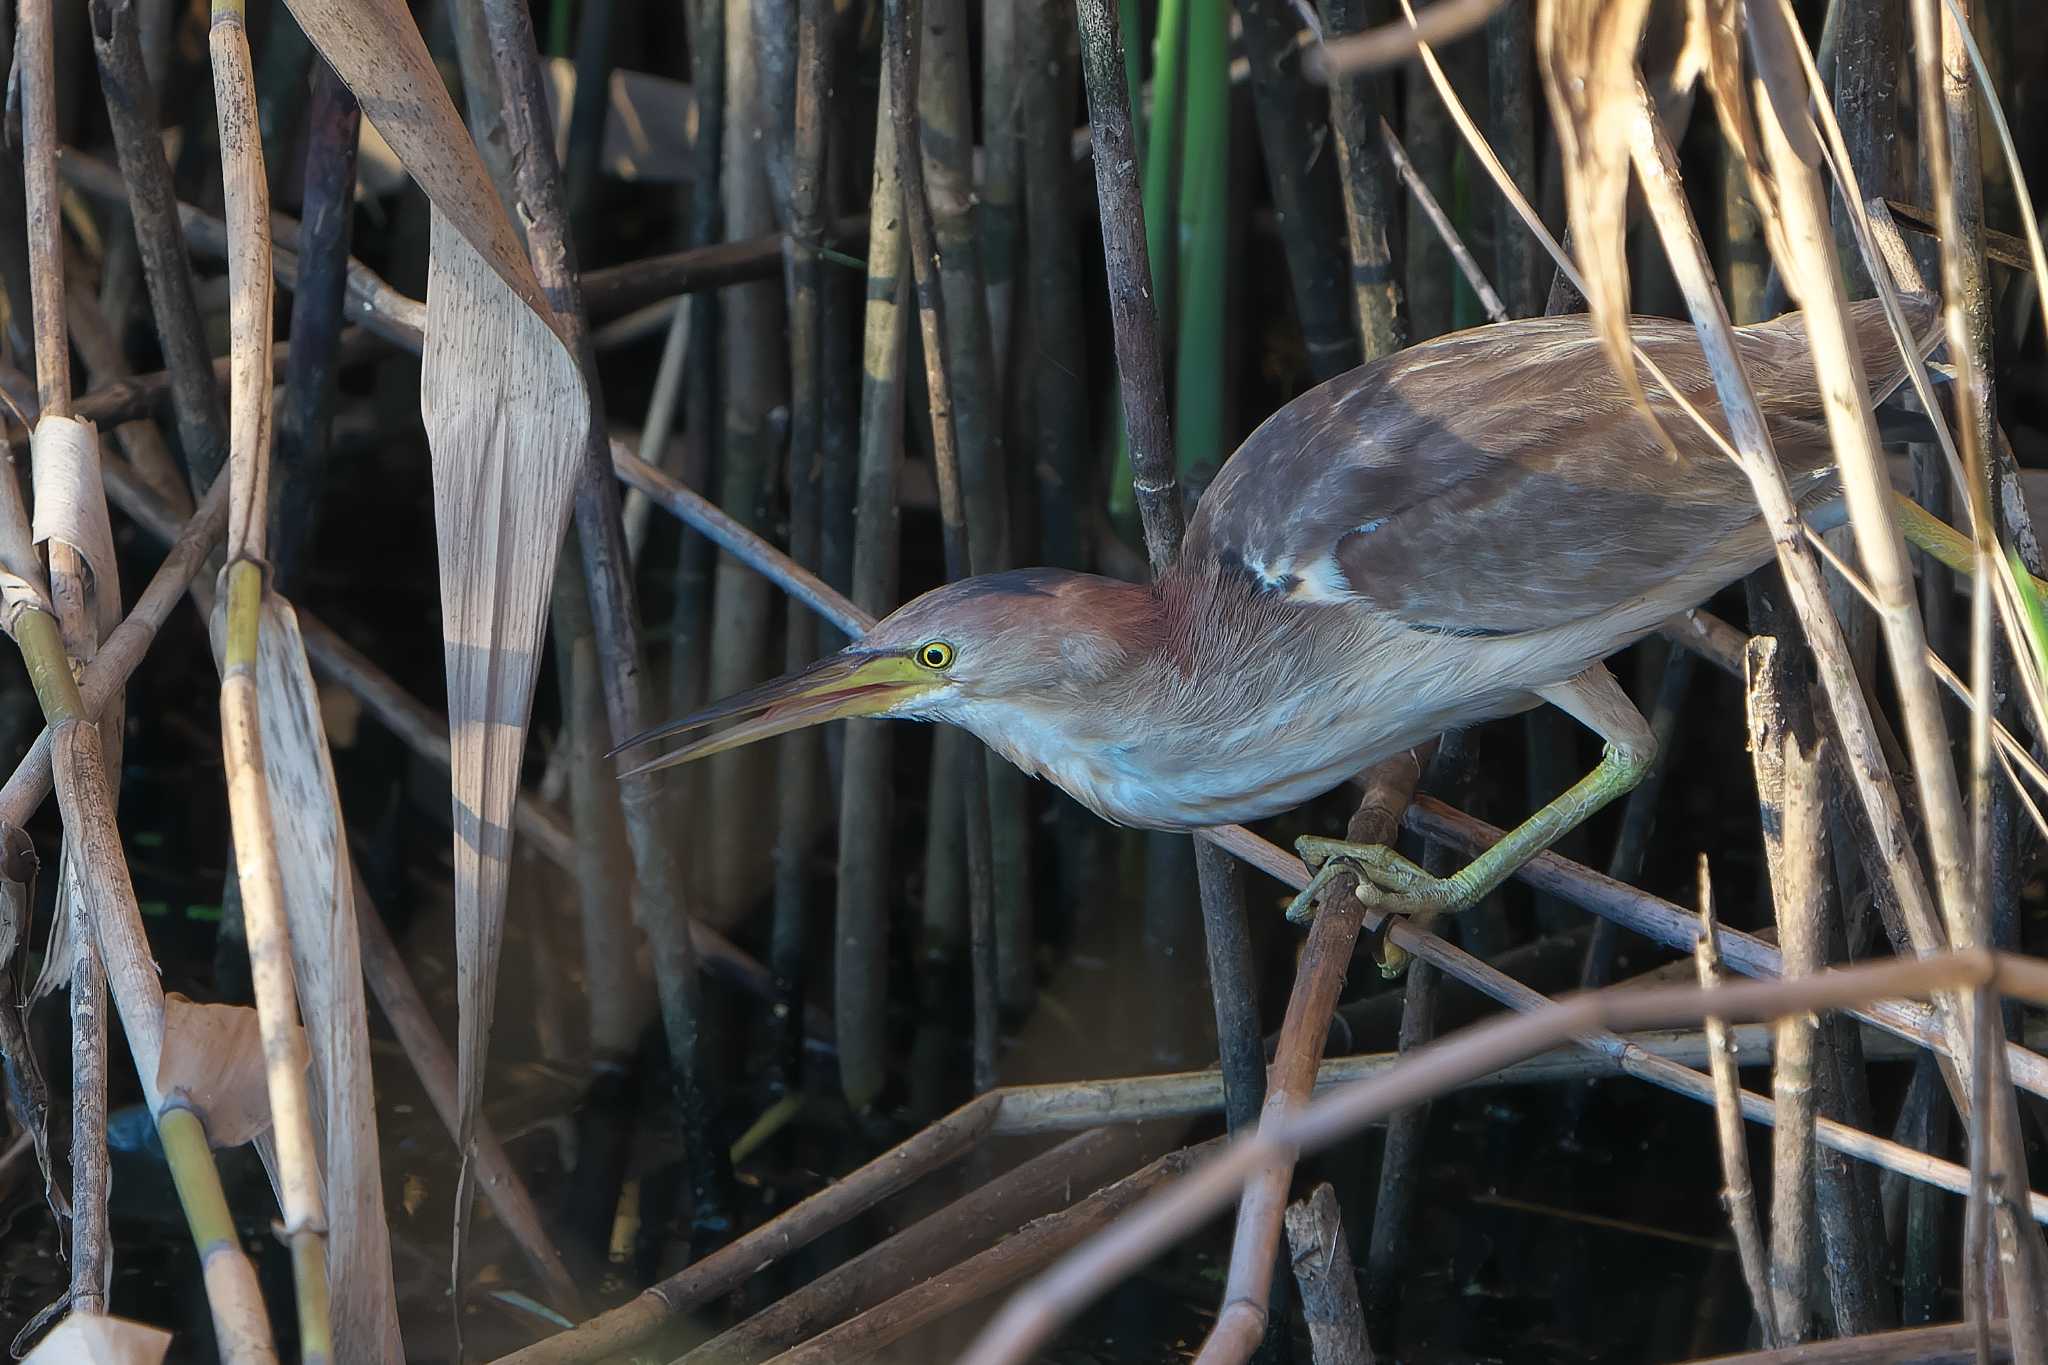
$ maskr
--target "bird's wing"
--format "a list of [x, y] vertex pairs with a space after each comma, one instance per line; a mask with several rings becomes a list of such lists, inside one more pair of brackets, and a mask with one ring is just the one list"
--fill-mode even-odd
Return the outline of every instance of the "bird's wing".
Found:
[[[1673, 461], [1625, 395], [1584, 316], [1565, 316], [1474, 329], [1372, 363], [1304, 394], [1260, 427], [1225, 466], [1203, 498], [1183, 547], [1192, 568], [1205, 561], [1306, 602], [1366, 603], [1420, 628], [1478, 635], [1517, 634], [1582, 620], [1670, 584], [1704, 583], [1703, 595], [1739, 573], [1767, 546], [1747, 480], [1651, 378], [1644, 385], [1679, 454]], [[1744, 361], [1796, 497], [1824, 489], [1831, 465], [1801, 317], [1792, 315], [1739, 331]], [[1632, 324], [1637, 342], [1717, 429], [1728, 430], [1696, 337], [1684, 323], [1638, 317]], [[1895, 385], [1902, 367], [1876, 303], [1853, 312], [1874, 390]]]

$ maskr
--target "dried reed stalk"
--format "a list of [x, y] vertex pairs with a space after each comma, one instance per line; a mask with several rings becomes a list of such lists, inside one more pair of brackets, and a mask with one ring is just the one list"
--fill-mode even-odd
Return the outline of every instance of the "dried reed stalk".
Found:
[[1172, 1151], [1138, 1171], [1030, 1224], [984, 1251], [776, 1358], [776, 1365], [826, 1365], [869, 1358], [926, 1325], [1013, 1284], [1077, 1244], [1150, 1193], [1186, 1171], [1212, 1144]]
[[282, 592], [290, 594], [312, 537], [318, 508], [327, 485], [332, 423], [353, 221], [360, 120], [359, 106], [347, 87], [323, 59], [315, 70], [309, 106], [302, 202], [304, 216], [297, 287], [293, 290], [290, 342], [277, 434], [279, 490], [270, 558]]
[[208, 1297], [224, 1359], [239, 1363], [275, 1360], [253, 1267], [244, 1255], [225, 1204], [204, 1125], [182, 1092], [161, 1090], [158, 1070], [165, 1054], [164, 999], [141, 921], [114, 817], [107, 768], [97, 732], [73, 676], [32, 549], [27, 521], [12, 478], [0, 480], [0, 584], [6, 603], [6, 627], [19, 646], [50, 729], [48, 749], [67, 834], [78, 842], [79, 893], [90, 911], [96, 942], [149, 1110], [156, 1121], [205, 1273]]
[[[787, 273], [790, 284], [789, 369], [791, 377], [791, 440], [789, 463], [790, 553], [797, 562], [814, 566], [820, 563], [824, 352], [821, 257], [827, 145], [826, 104], [832, 63], [831, 42], [820, 0], [801, 0], [796, 13], [795, 96], [791, 196], [792, 212]], [[814, 728], [793, 732], [779, 740], [777, 794], [779, 801], [769, 962], [784, 1004], [777, 1012], [768, 1065], [778, 1097], [800, 1088], [806, 925], [811, 916], [810, 852], [819, 819], [818, 793], [825, 780], [822, 733]], [[793, 610], [786, 617], [784, 664], [790, 673], [802, 669], [817, 656], [818, 626]]]
[[[888, 77], [906, 229], [926, 370], [947, 576], [956, 579], [970, 572], [971, 533], [967, 518], [967, 494], [956, 434], [945, 311], [948, 302], [939, 275], [932, 199], [927, 194], [925, 161], [918, 138], [921, 22], [915, 0], [890, 0], [885, 13], [885, 43], [891, 55]], [[977, 745], [961, 746], [970, 912], [974, 1080], [976, 1090], [986, 1090], [995, 1084], [997, 1029], [989, 816], [984, 751]]]
[[[727, 512], [757, 531], [770, 526], [770, 492], [780, 453], [772, 415], [787, 399], [781, 290], [767, 282], [724, 291], [719, 301], [722, 413], [717, 499]], [[767, 233], [774, 228], [766, 167], [760, 153], [762, 104], [779, 93], [763, 83], [749, 5], [724, 4], [724, 101], [720, 196], [726, 238]], [[758, 872], [751, 834], [765, 825], [765, 769], [755, 755], [729, 753], [712, 756], [697, 782], [705, 797], [700, 813], [710, 829], [703, 891], [715, 922], [726, 923], [753, 894]], [[772, 598], [765, 585], [723, 555], [715, 567], [707, 687], [710, 697], [724, 697], [758, 681], [765, 673]], [[619, 740], [638, 731], [623, 728]]]
[[[49, 587], [66, 653], [74, 667], [89, 662], [120, 613], [120, 592], [99, 472], [98, 441], [93, 428], [73, 421], [63, 242], [55, 163], [57, 135], [53, 14], [48, 0], [33, 0], [20, 8], [17, 55], [22, 77], [21, 137], [39, 418], [32, 443], [36, 488], [36, 541], [47, 543]], [[60, 857], [57, 912], [64, 925], [54, 926], [49, 953], [61, 961], [68, 953], [71, 988], [72, 1127], [71, 1312], [90, 1315], [104, 1312], [112, 1271], [108, 1215], [109, 1175], [106, 1142], [106, 982], [95, 948], [88, 912], [78, 891], [75, 837], [67, 831]], [[116, 699], [111, 708], [114, 760], [108, 770], [117, 774], [122, 704]]]
[[[1777, 640], [1755, 636], [1747, 650], [1747, 716], [1784, 976], [1791, 979], [1819, 971], [1825, 962], [1824, 916], [1827, 896], [1822, 793], [1795, 780], [1812, 781], [1823, 770], [1809, 736], [1800, 734], [1795, 712], [1786, 706], [1788, 682], [1780, 673]], [[1819, 1020], [1809, 1015], [1779, 1020], [1772, 1091], [1781, 1120], [1773, 1129], [1770, 1291], [1775, 1340], [1792, 1344], [1811, 1336], [1813, 1311], [1807, 1271], [1815, 1218], [1814, 1072]]]
[[1060, 1212], [1100, 1182], [1122, 1177], [1143, 1159], [1143, 1148], [1163, 1145], [1156, 1138], [1145, 1143], [1128, 1127], [1092, 1129], [1039, 1153], [821, 1275], [681, 1357], [676, 1365], [757, 1365], [858, 1316], [933, 1277], [946, 1275], [962, 1262], [1040, 1218]]
[[[1387, 234], [1393, 215], [1392, 195], [1370, 150], [1374, 120], [1379, 117], [1371, 77], [1353, 74], [1330, 79], [1330, 124], [1338, 160], [1349, 239], [1355, 312], [1360, 333], [1362, 360], [1372, 360], [1391, 353], [1402, 345], [1400, 295]], [[1363, 27], [1368, 6], [1360, 0], [1322, 0], [1324, 23], [1333, 35], [1355, 34]]]
[[[886, 46], [882, 54], [884, 73], [877, 104], [864, 327], [858, 487], [851, 598], [873, 620], [897, 604], [900, 553], [897, 490], [903, 423], [907, 280], [905, 273], [902, 199], [889, 68], [896, 58]], [[841, 788], [834, 974], [834, 1007], [842, 1089], [853, 1108], [865, 1108], [880, 1092], [886, 1078], [887, 1052], [884, 1006], [887, 998], [890, 841], [893, 785], [889, 778], [894, 749], [893, 726], [849, 726], [845, 742]]]
[[[1796, 1011], [1840, 1008], [1896, 995], [1924, 995], [1988, 984], [2032, 1000], [2048, 1000], [2048, 964], [1979, 949], [1830, 970], [1802, 980], [1720, 986], [1710, 991], [1688, 986], [1612, 988], [1475, 1026], [1430, 1045], [1402, 1068], [1333, 1093], [1284, 1123], [1233, 1140], [1224, 1153], [1141, 1205], [1014, 1296], [961, 1358], [968, 1365], [988, 1365], [1021, 1360], [1046, 1342], [1064, 1319], [1166, 1245], [1190, 1232], [1236, 1197], [1250, 1174], [1289, 1146], [1311, 1151], [1338, 1140], [1380, 1114], [1442, 1092], [1446, 1085], [1488, 1073], [1538, 1047], [1607, 1030], [1696, 1022], [1711, 1008], [1730, 1021], [1773, 1018]], [[1393, 931], [1420, 945], [1424, 936], [1401, 924]]]
[[224, 410], [197, 301], [170, 170], [157, 119], [156, 98], [145, 67], [135, 0], [91, 0], [89, 11], [95, 53], [120, 168], [119, 193], [132, 218], [143, 273], [165, 359], [179, 435], [197, 493], [205, 491], [226, 461], [228, 438]]
[[1346, 304], [1344, 256], [1336, 229], [1338, 206], [1334, 162], [1317, 154], [1313, 128], [1306, 117], [1298, 68], [1303, 50], [1297, 39], [1301, 26], [1299, 9], [1285, 0], [1236, 0], [1239, 28], [1248, 63], [1254, 113], [1311, 374], [1319, 382], [1355, 368], [1361, 362], [1358, 335]]
[[[1849, 335], [1819, 172], [1820, 144], [1807, 107], [1796, 33], [1781, 11], [1765, 7], [1749, 11], [1749, 33], [1760, 71], [1759, 124], [1776, 192], [1773, 206], [1782, 219], [1769, 237], [1788, 281], [1796, 285], [1805, 310], [1831, 438], [1839, 455], [1851, 518], [1865, 569], [1880, 597], [1878, 618], [1890, 648], [1950, 945], [1966, 948], [1986, 941], [1988, 907], [1972, 888], [1988, 885], [1989, 842], [1981, 833], [1968, 836], [1932, 671], [1924, 664], [1925, 639], [1899, 534], [1888, 513], [1889, 489], [1871, 414], [1861, 395], [1862, 371]], [[1995, 562], [1982, 451], [1974, 439], [1969, 370], [1959, 299], [1945, 289], [1950, 349], [1961, 376], [1958, 392], [1979, 587], [1973, 636], [1978, 704], [1972, 744], [1976, 808], [1988, 819], [1991, 564]], [[2003, 1210], [1997, 1222], [2007, 1289], [2015, 1304], [2015, 1352], [2024, 1361], [2048, 1361], [2048, 1322], [2043, 1319], [2039, 1235]], [[1932, 5], [1916, 0], [1915, 25], [1922, 78], [1923, 142], [1933, 175], [1941, 172], [1944, 130], [1932, 132], [1939, 48], [1933, 50]], [[2017, 1110], [2007, 1090], [1973, 1119], [1989, 1127], [2003, 1169], [2020, 1163]], [[1957, 1018], [1957, 1069], [1967, 1071], [1968, 1048], [1991, 1046]], [[1966, 842], [1984, 854], [1974, 859]]]
[[279, 1199], [292, 1256], [302, 1355], [310, 1362], [332, 1359], [335, 1341], [329, 1309], [327, 1219], [309, 1089], [304, 1035], [299, 1030], [290, 933], [260, 715], [258, 665], [263, 609], [268, 490], [272, 306], [269, 252], [268, 193], [255, 124], [254, 87], [242, 5], [236, 0], [214, 0], [209, 33], [222, 160], [224, 205], [230, 233], [231, 371], [227, 593], [215, 606], [223, 645], [220, 710], [236, 873], [242, 896], [278, 1165]]
[[1307, 1197], [1287, 1207], [1286, 1228], [1296, 1281], [1301, 1293], [1313, 1365], [1373, 1365], [1374, 1358], [1367, 1336], [1335, 1190], [1324, 1181]]
[[[1778, 1345], [1778, 1323], [1771, 1269], [1757, 1219], [1754, 1189], [1750, 1177], [1746, 1134], [1743, 1126], [1734, 1053], [1725, 1023], [1709, 1013], [1703, 1021], [1709, 1047], [1715, 1099], [1716, 1128], [1723, 1179], [1722, 1197], [1736, 1241], [1742, 1272], [1765, 1345]], [[1714, 988], [1722, 979], [1708, 863], [1703, 853], [1699, 861], [1700, 936], [1694, 951], [1701, 987]], [[1774, 1138], [1789, 1129], [1810, 1140], [1804, 1132], [1786, 1123], [1773, 1126]], [[1783, 1098], [1773, 1089], [1781, 1116], [1785, 1113]]]

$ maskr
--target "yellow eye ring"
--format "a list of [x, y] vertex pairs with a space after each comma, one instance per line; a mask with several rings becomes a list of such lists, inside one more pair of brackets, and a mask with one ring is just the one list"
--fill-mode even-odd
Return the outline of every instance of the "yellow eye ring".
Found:
[[925, 668], [936, 671], [941, 671], [950, 667], [955, 657], [955, 650], [948, 642], [934, 640], [921, 645], [916, 652], [916, 659]]

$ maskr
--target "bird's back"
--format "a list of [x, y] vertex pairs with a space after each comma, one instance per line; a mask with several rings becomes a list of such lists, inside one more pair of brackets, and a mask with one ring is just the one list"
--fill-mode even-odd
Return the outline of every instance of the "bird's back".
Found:
[[[1186, 568], [1244, 575], [1258, 588], [1306, 604], [1346, 602], [1376, 608], [1419, 630], [1499, 637], [1567, 626], [1647, 595], [1705, 596], [1754, 565], [1768, 549], [1747, 480], [1648, 374], [1643, 385], [1678, 454], [1673, 461], [1624, 391], [1584, 314], [1496, 324], [1444, 337], [1354, 370], [1300, 396], [1262, 425], [1229, 460], [1202, 500], [1183, 543]], [[1738, 330], [1743, 359], [1788, 479], [1802, 499], [1825, 493], [1832, 464], [1801, 314]], [[1729, 429], [1691, 326], [1666, 319], [1636, 318], [1634, 339], [1717, 429]], [[1888, 393], [1903, 376], [1903, 363], [1875, 301], [1851, 305], [1864, 365], [1873, 393]], [[1921, 335], [1933, 321], [1932, 305], [1915, 301], [1907, 317]]]

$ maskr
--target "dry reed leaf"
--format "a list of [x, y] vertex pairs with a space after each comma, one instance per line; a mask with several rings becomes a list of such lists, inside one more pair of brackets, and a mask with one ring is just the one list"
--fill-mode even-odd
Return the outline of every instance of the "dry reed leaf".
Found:
[[[553, 574], [590, 428], [590, 402], [583, 375], [403, 0], [287, 0], [308, 36], [358, 98], [364, 114], [426, 192], [434, 206], [420, 400], [432, 458], [450, 725], [458, 979], [458, 1143], [467, 1152], [481, 1100], [509, 873], [511, 820]], [[458, 1196], [456, 1262], [460, 1267], [468, 1197]]]
[[1539, 67], [1563, 154], [1568, 215], [1589, 310], [1609, 360], [1637, 407], [1669, 448], [1669, 439], [1651, 415], [1632, 354], [1628, 322], [1630, 301], [1626, 248], [1631, 126], [1637, 116], [1637, 51], [1648, 15], [1650, 0], [1542, 0], [1537, 10], [1536, 37]]
[[25, 1365], [162, 1365], [173, 1339], [167, 1331], [134, 1321], [102, 1315], [72, 1313], [53, 1329], [25, 1358]]
[[358, 100], [364, 115], [441, 212], [447, 215], [518, 298], [553, 327], [554, 318], [513, 227], [506, 218], [492, 183], [404, 0], [287, 0], [287, 5], [307, 35]]
[[248, 1142], [268, 1129], [271, 1123], [264, 1059], [256, 1011], [252, 1007], [197, 1003], [173, 991], [164, 996], [163, 1038], [155, 1086], [164, 1103], [184, 1103], [200, 1116], [212, 1146], [227, 1149]]
[[591, 409], [578, 364], [556, 334], [509, 289], [438, 204], [434, 206], [420, 403], [432, 453], [450, 720], [460, 1015], [458, 1058], [462, 1145], [466, 1148], [481, 1097], [511, 850], [511, 820], [553, 574], [569, 511], [574, 474], [588, 439]]
[[263, 753], [284, 888], [295, 978], [312, 1057], [329, 1229], [328, 1271], [339, 1359], [403, 1361], [384, 1208], [365, 1000], [346, 836], [319, 707], [295, 613], [287, 601], [267, 593], [259, 636], [258, 682]]
[[[39, 548], [60, 541], [76, 551], [89, 570], [92, 623], [101, 639], [121, 622], [121, 599], [117, 563], [102, 476], [97, 431], [90, 422], [45, 413], [31, 434], [31, 473], [34, 491], [32, 539]], [[70, 982], [75, 949], [71, 929], [80, 908], [80, 875], [73, 839], [68, 834], [61, 840], [56, 908], [41, 970], [29, 996], [32, 1003]], [[119, 709], [117, 705], [112, 725], [102, 726], [102, 742], [108, 753], [110, 771], [119, 771]], [[91, 661], [90, 650], [75, 660], [76, 665]]]

